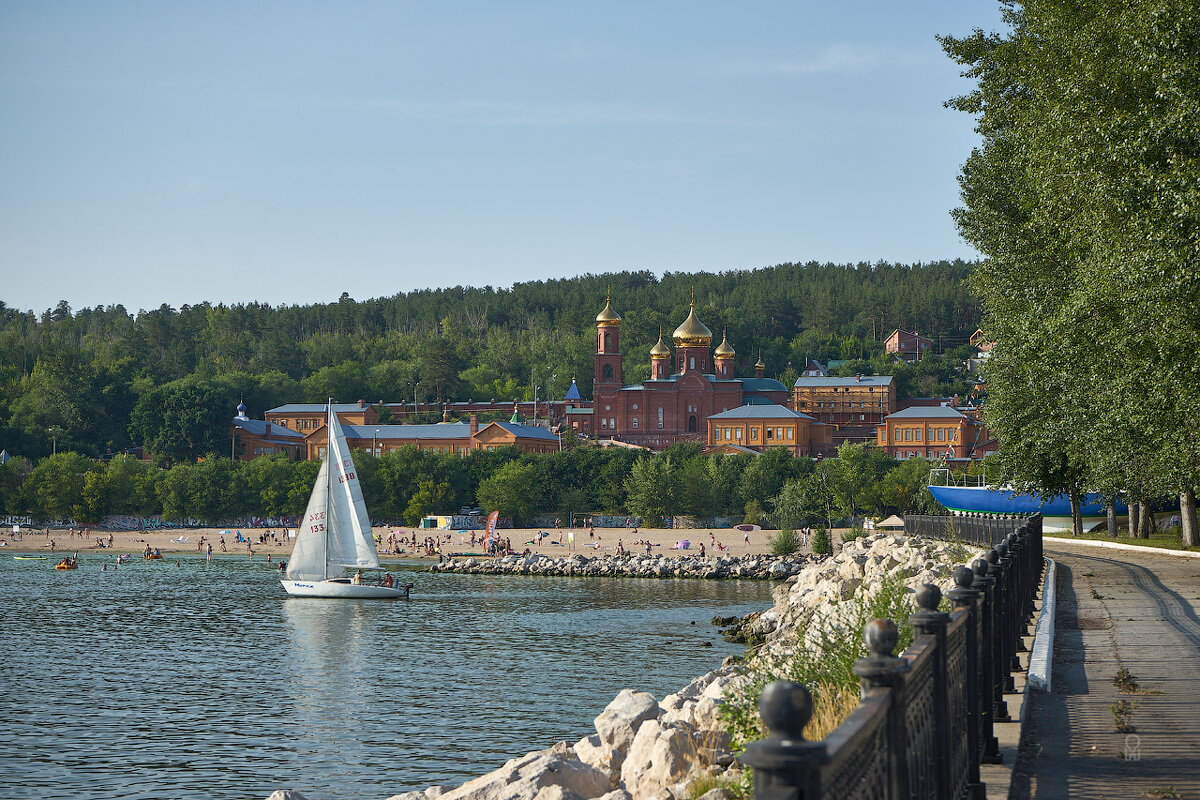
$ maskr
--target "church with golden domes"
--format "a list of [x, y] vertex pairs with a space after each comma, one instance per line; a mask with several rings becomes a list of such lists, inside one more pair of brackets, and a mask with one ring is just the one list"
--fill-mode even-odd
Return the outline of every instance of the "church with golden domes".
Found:
[[649, 349], [651, 379], [632, 385], [624, 385], [622, 372], [621, 317], [612, 309], [611, 298], [596, 318], [597, 334], [591, 432], [594, 436], [661, 450], [680, 440], [710, 444], [706, 418], [746, 406], [787, 406], [789, 391], [781, 382], [764, 377], [765, 366], [759, 358], [754, 377], [734, 377], [735, 350], [724, 335], [721, 344], [712, 349], [712, 332], [698, 319], [693, 302], [688, 316], [672, 335], [673, 351], [661, 338]]

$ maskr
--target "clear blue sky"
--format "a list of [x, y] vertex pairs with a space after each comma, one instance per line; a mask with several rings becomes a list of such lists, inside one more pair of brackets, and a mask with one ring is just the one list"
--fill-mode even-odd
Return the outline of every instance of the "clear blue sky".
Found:
[[970, 117], [944, 108], [943, 101], [970, 88], [933, 36], [1001, 29], [997, 0], [791, 0], [753, 3], [701, 2], [159, 2], [6, 0], [0, 9], [0, 297], [10, 307], [41, 312], [65, 298], [74, 308], [122, 303], [131, 311], [201, 302], [297, 304], [334, 301], [344, 291], [359, 300], [427, 287], [493, 285], [627, 269], [684, 272], [756, 268], [789, 261], [925, 261], [977, 255], [957, 236], [948, 212], [958, 203], [956, 174], [977, 140]]

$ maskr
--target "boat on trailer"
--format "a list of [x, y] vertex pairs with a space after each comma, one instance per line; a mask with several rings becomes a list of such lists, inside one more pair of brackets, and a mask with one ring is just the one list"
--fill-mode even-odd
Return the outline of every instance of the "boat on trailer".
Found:
[[409, 597], [410, 584], [399, 584], [389, 573], [381, 578], [363, 578], [363, 570], [378, 572], [381, 568], [360, 485], [343, 430], [329, 400], [327, 407], [328, 440], [325, 454], [281, 584], [288, 594], [294, 596], [328, 598], [390, 599]]
[[[1064, 493], [1045, 499], [1031, 493], [1014, 490], [1010, 487], [992, 486], [982, 482], [982, 475], [977, 485], [953, 484], [950, 471], [946, 469], [935, 469], [930, 472], [928, 487], [935, 500], [954, 514], [974, 513], [1010, 516], [1025, 516], [1040, 513], [1043, 519], [1043, 531], [1047, 533], [1069, 532], [1073, 529], [1069, 495]], [[1084, 530], [1106, 524], [1107, 513], [1104, 495], [1097, 492], [1088, 492], [1079, 501]], [[1156, 518], [1170, 516], [1170, 507], [1161, 503], [1152, 505]], [[1116, 515], [1123, 516], [1128, 514], [1127, 504], [1119, 497], [1114, 502]]]

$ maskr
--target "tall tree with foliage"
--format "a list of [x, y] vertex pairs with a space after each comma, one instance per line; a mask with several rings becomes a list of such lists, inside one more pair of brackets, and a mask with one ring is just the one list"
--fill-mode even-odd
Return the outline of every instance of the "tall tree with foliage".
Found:
[[978, 84], [976, 90], [950, 104], [977, 117], [982, 141], [960, 175], [964, 207], [955, 212], [961, 234], [989, 258], [977, 268], [974, 283], [984, 302], [986, 332], [995, 342], [987, 421], [1002, 443], [1001, 459], [1016, 477], [1077, 496], [1085, 485], [1132, 492], [1132, 500], [1167, 492], [1180, 494], [1190, 536], [1195, 537], [1193, 490], [1200, 481], [1200, 446], [1195, 411], [1200, 394], [1200, 282], [1196, 279], [1200, 248], [1200, 92], [1200, 41], [1196, 11], [1188, 3], [1096, 1], [1085, 3], [1003, 2], [1009, 33], [942, 39], [946, 50]]

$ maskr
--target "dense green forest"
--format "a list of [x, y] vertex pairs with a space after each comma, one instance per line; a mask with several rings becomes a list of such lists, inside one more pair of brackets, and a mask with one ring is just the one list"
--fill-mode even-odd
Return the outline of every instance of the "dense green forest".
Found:
[[[0, 305], [0, 447], [35, 460], [64, 449], [92, 457], [106, 457], [143, 444], [166, 466], [229, 450], [227, 423], [241, 398], [254, 418], [282, 403], [367, 400], [528, 399], [535, 384], [539, 397], [562, 396], [574, 376], [585, 398], [590, 397], [594, 347], [594, 320], [609, 294], [622, 319], [622, 343], [627, 381], [648, 377], [648, 351], [662, 330], [667, 336], [684, 320], [693, 294], [701, 320], [716, 333], [725, 330], [737, 353], [736, 374], [750, 375], [761, 352], [768, 373], [790, 385], [806, 358], [856, 360], [844, 370], [895, 372], [901, 393], [956, 393], [963, 388], [952, 367], [979, 321], [979, 307], [966, 281], [973, 264], [958, 261], [923, 264], [789, 264], [714, 274], [627, 272], [516, 284], [511, 289], [456, 287], [357, 301], [346, 294], [326, 305], [277, 306], [267, 304], [168, 306], [132, 313], [121, 306], [72, 309], [64, 302], [39, 314]], [[896, 327], [921, 331], [952, 357], [901, 369], [882, 360], [882, 340]]]
[[[664, 517], [683, 515], [705, 518], [722, 516], [780, 525], [823, 524], [845, 517], [937, 509], [925, 485], [930, 465], [924, 459], [894, 460], [875, 447], [844, 444], [837, 459], [794, 458], [782, 447], [758, 456], [703, 456], [697, 444], [678, 444], [656, 455], [622, 448], [578, 447], [551, 454], [523, 455], [514, 448], [458, 455], [419, 450], [413, 446], [376, 457], [356, 451], [355, 463], [372, 520], [416, 524], [424, 515], [449, 512], [474, 503], [526, 523], [536, 514], [602, 513], [635, 515], [656, 527]], [[31, 515], [38, 520], [70, 518], [82, 524], [98, 522], [108, 515], [154, 516], [213, 523], [248, 515], [302, 515], [320, 464], [277, 456], [241, 462], [219, 457], [165, 469], [122, 454], [106, 461], [61, 451], [32, 466], [20, 457], [0, 466], [0, 512]]]

